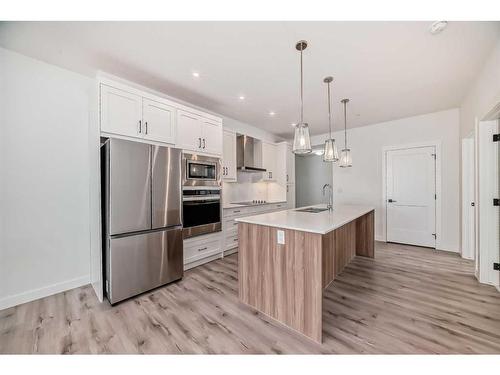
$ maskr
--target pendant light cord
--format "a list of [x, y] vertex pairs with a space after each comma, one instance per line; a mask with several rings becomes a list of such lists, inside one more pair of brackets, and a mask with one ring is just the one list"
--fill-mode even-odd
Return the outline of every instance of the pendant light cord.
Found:
[[333, 138], [332, 137], [331, 124], [331, 107], [330, 90], [330, 82], [328, 82], [327, 91], [328, 89], [328, 103], [329, 121], [329, 139]]
[[346, 106], [347, 102], [345, 100], [344, 102], [344, 118], [345, 130], [344, 128], [345, 138], [344, 149], [347, 149], [347, 142], [346, 125], [347, 122], [346, 117], [347, 119], [346, 114]]
[[300, 92], [300, 99], [301, 103], [300, 110], [300, 124], [303, 124], [303, 48], [301, 48], [300, 53], [300, 77], [301, 75], [300, 84], [301, 89]]

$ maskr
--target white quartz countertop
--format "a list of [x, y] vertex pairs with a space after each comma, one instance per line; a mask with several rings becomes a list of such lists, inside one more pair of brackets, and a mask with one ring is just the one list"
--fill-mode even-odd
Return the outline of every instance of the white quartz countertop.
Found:
[[[325, 234], [342, 226], [354, 220], [375, 209], [374, 207], [361, 205], [339, 205], [334, 207], [332, 211], [324, 211], [317, 213], [300, 212], [296, 211], [308, 207], [305, 207], [269, 213], [254, 215], [241, 218], [236, 218], [235, 221], [240, 222], [281, 228], [321, 234]], [[317, 205], [312, 207], [325, 208], [325, 205]]]

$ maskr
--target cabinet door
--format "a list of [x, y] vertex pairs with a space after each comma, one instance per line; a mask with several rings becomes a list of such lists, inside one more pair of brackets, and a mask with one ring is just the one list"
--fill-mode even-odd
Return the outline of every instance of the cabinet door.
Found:
[[175, 108], [166, 104], [144, 98], [143, 103], [144, 138], [146, 139], [173, 144], [175, 143]]
[[211, 154], [222, 155], [222, 124], [217, 122], [206, 119], [202, 119], [202, 152], [210, 153]]
[[105, 85], [101, 85], [100, 93], [101, 113], [101, 131], [120, 135], [143, 138], [142, 109], [142, 97], [128, 92]]
[[223, 156], [222, 158], [223, 174], [222, 176], [224, 180], [229, 181], [237, 181], [236, 162], [236, 134], [232, 132], [228, 131], [224, 131], [223, 136]]
[[202, 124], [201, 117], [191, 113], [179, 110], [177, 112], [177, 141], [176, 146], [179, 148], [199, 152], [202, 150]]
[[287, 175], [286, 174], [287, 179], [286, 180], [287, 184], [294, 184], [295, 182], [295, 155], [292, 151], [292, 147], [291, 145], [287, 145], [286, 171]]
[[295, 208], [295, 185], [287, 185], [286, 188], [286, 195], [287, 205], [289, 209]]
[[262, 166], [267, 170], [263, 174], [263, 180], [268, 181], [274, 181], [276, 178], [276, 146], [273, 144], [262, 142]]

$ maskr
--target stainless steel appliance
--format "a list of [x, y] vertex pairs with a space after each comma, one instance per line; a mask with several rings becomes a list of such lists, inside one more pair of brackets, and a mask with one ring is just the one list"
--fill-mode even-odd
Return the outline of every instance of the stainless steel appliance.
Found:
[[221, 197], [221, 162], [219, 158], [196, 155], [194, 154], [184, 153], [182, 166], [183, 184], [183, 194], [182, 201], [184, 225], [183, 234], [185, 238], [221, 231], [222, 226], [221, 223], [222, 210]]
[[266, 172], [266, 169], [261, 167], [257, 166], [255, 154], [255, 146], [256, 140], [250, 136], [242, 135], [238, 135], [237, 138], [237, 169], [243, 172]]
[[182, 170], [183, 178], [183, 186], [197, 186], [204, 187], [208, 186], [221, 188], [221, 176], [220, 172], [221, 168], [221, 160], [218, 158], [198, 155], [194, 154], [184, 153], [183, 156]]
[[116, 139], [105, 139], [101, 146], [103, 249], [105, 269], [105, 288], [106, 296], [112, 304], [183, 277], [183, 253], [181, 187], [181, 150]]

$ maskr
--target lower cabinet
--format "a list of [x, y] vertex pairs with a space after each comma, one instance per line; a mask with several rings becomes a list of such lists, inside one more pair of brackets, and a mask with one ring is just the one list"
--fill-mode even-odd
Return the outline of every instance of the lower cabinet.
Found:
[[199, 236], [187, 239], [184, 240], [184, 269], [186, 270], [221, 257], [222, 257], [222, 232], [217, 232], [217, 233]]
[[236, 218], [263, 213], [278, 211], [288, 209], [287, 203], [275, 203], [259, 206], [224, 209], [222, 227], [222, 231], [220, 232], [185, 239], [183, 243], [184, 249], [184, 270], [186, 270], [237, 252], [238, 248], [238, 224], [235, 220]]

